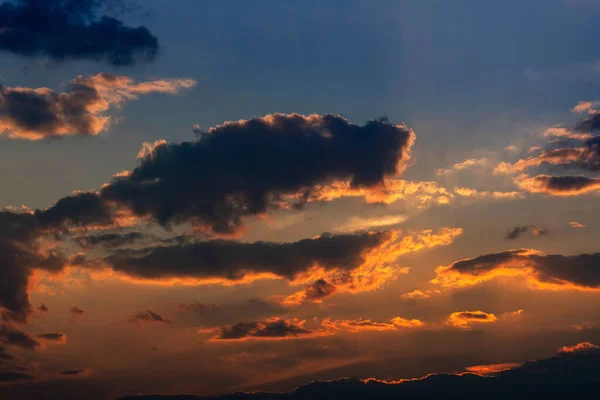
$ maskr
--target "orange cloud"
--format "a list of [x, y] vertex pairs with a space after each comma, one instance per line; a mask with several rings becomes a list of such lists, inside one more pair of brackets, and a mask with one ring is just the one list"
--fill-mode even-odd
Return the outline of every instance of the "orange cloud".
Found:
[[570, 256], [554, 255], [545, 255], [535, 249], [517, 249], [498, 253], [482, 255], [477, 257], [460, 260], [448, 266], [441, 266], [436, 269], [436, 278], [430, 282], [448, 288], [460, 288], [467, 287], [497, 279], [508, 278], [519, 278], [524, 279], [529, 288], [543, 290], [565, 290], [596, 291], [600, 290], [600, 277], [596, 272], [594, 265], [600, 257], [600, 253]]
[[520, 363], [502, 363], [498, 364], [493, 364], [472, 366], [466, 367], [465, 370], [483, 376], [489, 375], [493, 375], [497, 373], [519, 367], [524, 364]]
[[464, 329], [471, 329], [471, 324], [486, 323], [493, 323], [497, 321], [497, 317], [493, 314], [487, 313], [479, 310], [477, 311], [462, 311], [453, 313], [447, 318], [446, 323], [451, 326]]
[[408, 328], [418, 328], [424, 325], [422, 321], [415, 319], [410, 320], [399, 317], [396, 317], [387, 322], [380, 322], [367, 319], [349, 320], [333, 320], [327, 318], [322, 321], [322, 326], [328, 330], [353, 332], [374, 331], [391, 331]]
[[284, 340], [308, 338], [327, 336], [332, 333], [321, 330], [315, 331], [310, 330], [305, 327], [306, 320], [294, 318], [286, 320], [275, 317], [261, 322], [242, 323], [216, 328], [199, 330], [198, 333], [218, 333], [208, 340], [210, 342], [235, 342], [251, 340]]
[[482, 158], [478, 159], [468, 159], [458, 163], [456, 163], [449, 168], [443, 169], [436, 169], [436, 175], [440, 176], [441, 175], [447, 175], [453, 172], [458, 171], [469, 168], [485, 166], [488, 162], [488, 158]]
[[560, 354], [561, 353], [572, 353], [591, 350], [594, 349], [600, 349], [600, 346], [598, 346], [589, 342], [582, 342], [572, 346], [564, 346], [559, 349]]
[[[400, 275], [408, 273], [408, 269], [400, 267], [395, 263], [402, 255], [427, 249], [451, 244], [455, 238], [462, 234], [462, 228], [443, 228], [435, 233], [431, 230], [425, 230], [419, 233], [415, 233], [402, 236], [401, 231], [388, 231], [378, 246], [368, 250], [364, 253], [362, 263], [350, 271], [338, 269], [326, 269], [316, 266], [304, 273], [298, 275], [291, 283], [296, 284], [309, 284], [318, 280], [323, 280], [329, 284], [335, 286], [335, 290], [330, 292], [359, 293], [379, 289], [386, 283], [395, 279]], [[310, 299], [305, 290], [294, 293], [283, 300], [282, 305], [296, 305]]]

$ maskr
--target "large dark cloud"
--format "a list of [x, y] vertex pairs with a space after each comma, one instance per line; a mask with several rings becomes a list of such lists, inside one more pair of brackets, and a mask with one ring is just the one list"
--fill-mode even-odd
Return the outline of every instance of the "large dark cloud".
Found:
[[458, 261], [447, 267], [441, 267], [436, 270], [438, 276], [437, 280], [441, 283], [457, 284], [461, 285], [480, 282], [500, 276], [530, 275], [542, 288], [545, 284], [552, 285], [567, 286], [583, 289], [600, 289], [600, 253], [566, 256], [555, 254], [544, 255], [528, 249], [519, 249], [484, 255], [473, 258]]
[[55, 61], [62, 61], [70, 59], [83, 59], [104, 61], [116, 66], [152, 61], [159, 52], [158, 40], [145, 26], [133, 27], [126, 26], [122, 21], [106, 15], [100, 16], [110, 2], [106, 0], [13, 0], [0, 3], [0, 50], [10, 52], [28, 57], [45, 56]]
[[327, 381], [318, 381], [302, 386], [290, 393], [237, 393], [212, 397], [203, 397], [188, 395], [165, 396], [161, 395], [124, 396], [119, 400], [230, 400], [239, 399], [260, 400], [267, 399], [271, 400], [360, 399], [470, 399], [561, 399], [573, 397], [591, 399], [600, 397], [600, 381], [598, 377], [598, 366], [600, 362], [600, 351], [596, 348], [592, 347], [573, 352], [562, 352], [551, 358], [528, 362], [521, 366], [495, 373], [490, 376], [484, 376], [471, 373], [455, 374], [432, 374], [422, 378], [401, 380], [397, 382], [389, 382], [373, 379], [361, 380], [349, 378]]
[[255, 274], [268, 273], [291, 280], [315, 265], [328, 269], [337, 269], [349, 271], [359, 266], [364, 261], [364, 252], [378, 246], [389, 236], [389, 232], [382, 231], [374, 233], [360, 232], [362, 233], [333, 235], [325, 234], [313, 239], [305, 239], [290, 243], [262, 242], [246, 243], [224, 240], [216, 240], [171, 246], [162, 246], [138, 250], [117, 250], [105, 260], [114, 270], [133, 277], [146, 279], [177, 278], [191, 278], [204, 279], [217, 278], [231, 280], [239, 280]]
[[[243, 217], [257, 215], [282, 206], [301, 205], [317, 187], [334, 182], [349, 182], [351, 188], [371, 188], [384, 183], [384, 179], [402, 171], [409, 156], [409, 151], [414, 139], [414, 133], [404, 126], [393, 125], [383, 119], [369, 122], [363, 126], [355, 125], [336, 115], [308, 116], [275, 114], [246, 121], [232, 122], [213, 128], [194, 142], [158, 145], [141, 159], [139, 164], [129, 175], [117, 177], [97, 193], [97, 201], [76, 196], [78, 215], [84, 212], [83, 203], [89, 204], [91, 215], [103, 219], [102, 212], [108, 205], [127, 209], [139, 217], [149, 217], [166, 226], [174, 223], [191, 222], [198, 227], [225, 234], [235, 233], [242, 224]], [[60, 202], [41, 214], [59, 214], [65, 219], [72, 219], [69, 209], [62, 209]]]

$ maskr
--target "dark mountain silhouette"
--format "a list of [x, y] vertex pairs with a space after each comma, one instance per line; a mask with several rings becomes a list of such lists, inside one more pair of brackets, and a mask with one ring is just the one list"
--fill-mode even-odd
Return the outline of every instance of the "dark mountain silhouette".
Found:
[[472, 373], [454, 374], [432, 374], [423, 378], [392, 383], [375, 380], [360, 380], [352, 378], [344, 378], [333, 381], [315, 382], [302, 386], [290, 393], [236, 393], [212, 397], [203, 397], [191, 395], [160, 395], [126, 396], [119, 400], [266, 400], [357, 399], [445, 399], [450, 398], [473, 399], [551, 399], [559, 398], [600, 399], [600, 351], [597, 347], [575, 351], [564, 351], [551, 358], [528, 362], [521, 366], [513, 369], [499, 372], [489, 376], [483, 376]]

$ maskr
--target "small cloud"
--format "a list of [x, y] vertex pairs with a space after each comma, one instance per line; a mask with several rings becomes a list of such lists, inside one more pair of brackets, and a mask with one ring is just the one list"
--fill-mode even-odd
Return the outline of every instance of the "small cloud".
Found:
[[45, 341], [50, 342], [54, 342], [62, 344], [66, 344], [67, 340], [67, 336], [63, 333], [44, 333], [46, 334], [41, 334], [36, 336], [36, 338]]
[[519, 367], [523, 364], [521, 363], [503, 363], [499, 364], [493, 364], [472, 366], [466, 367], [465, 370], [482, 376], [493, 375], [499, 372], [505, 371]]
[[589, 342], [582, 342], [572, 346], [564, 346], [559, 349], [559, 353], [571, 353], [587, 351], [592, 350], [596, 350], [600, 349], [600, 346], [598, 346]]
[[68, 370], [61, 372], [61, 375], [65, 376], [76, 377], [86, 377], [90, 375], [93, 369], [89, 368], [84, 368], [86, 369], [80, 369]]
[[407, 220], [409, 218], [404, 215], [386, 215], [388, 216], [374, 217], [372, 218], [352, 217], [345, 223], [335, 228], [335, 231], [352, 232], [372, 229], [388, 227], [399, 224]]
[[571, 228], [577, 229], [584, 228], [587, 226], [578, 222], [573, 221], [568, 223]]
[[447, 318], [446, 323], [451, 326], [464, 329], [470, 329], [473, 323], [493, 323], [497, 321], [497, 317], [493, 314], [487, 313], [479, 310], [477, 311], [468, 311], [454, 312]]
[[135, 313], [128, 321], [133, 323], [150, 322], [171, 323], [171, 321], [150, 310], [146, 310], [141, 312]]
[[70, 312], [76, 315], [82, 315], [86, 312], [84, 310], [75, 305], [69, 309], [69, 313]]
[[510, 230], [505, 237], [506, 240], [515, 240], [519, 238], [528, 232], [533, 237], [543, 236], [549, 234], [550, 230], [546, 228], [541, 228], [534, 225], [528, 225], [524, 226], [517, 226]]
[[38, 311], [43, 312], [48, 312], [49, 310], [47, 306], [43, 303], [41, 303], [39, 307], [37, 309]]

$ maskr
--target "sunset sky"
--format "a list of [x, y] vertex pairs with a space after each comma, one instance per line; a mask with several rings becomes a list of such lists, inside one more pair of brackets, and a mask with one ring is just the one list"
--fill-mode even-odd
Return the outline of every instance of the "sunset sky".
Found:
[[0, 0], [0, 390], [10, 399], [116, 399], [124, 395], [188, 393], [202, 395], [261, 390], [287, 392], [313, 381], [351, 377], [391, 382], [436, 373], [472, 372], [480, 375], [600, 345], [600, 103], [599, 2], [595, 0], [421, 1], [135, 0]]

